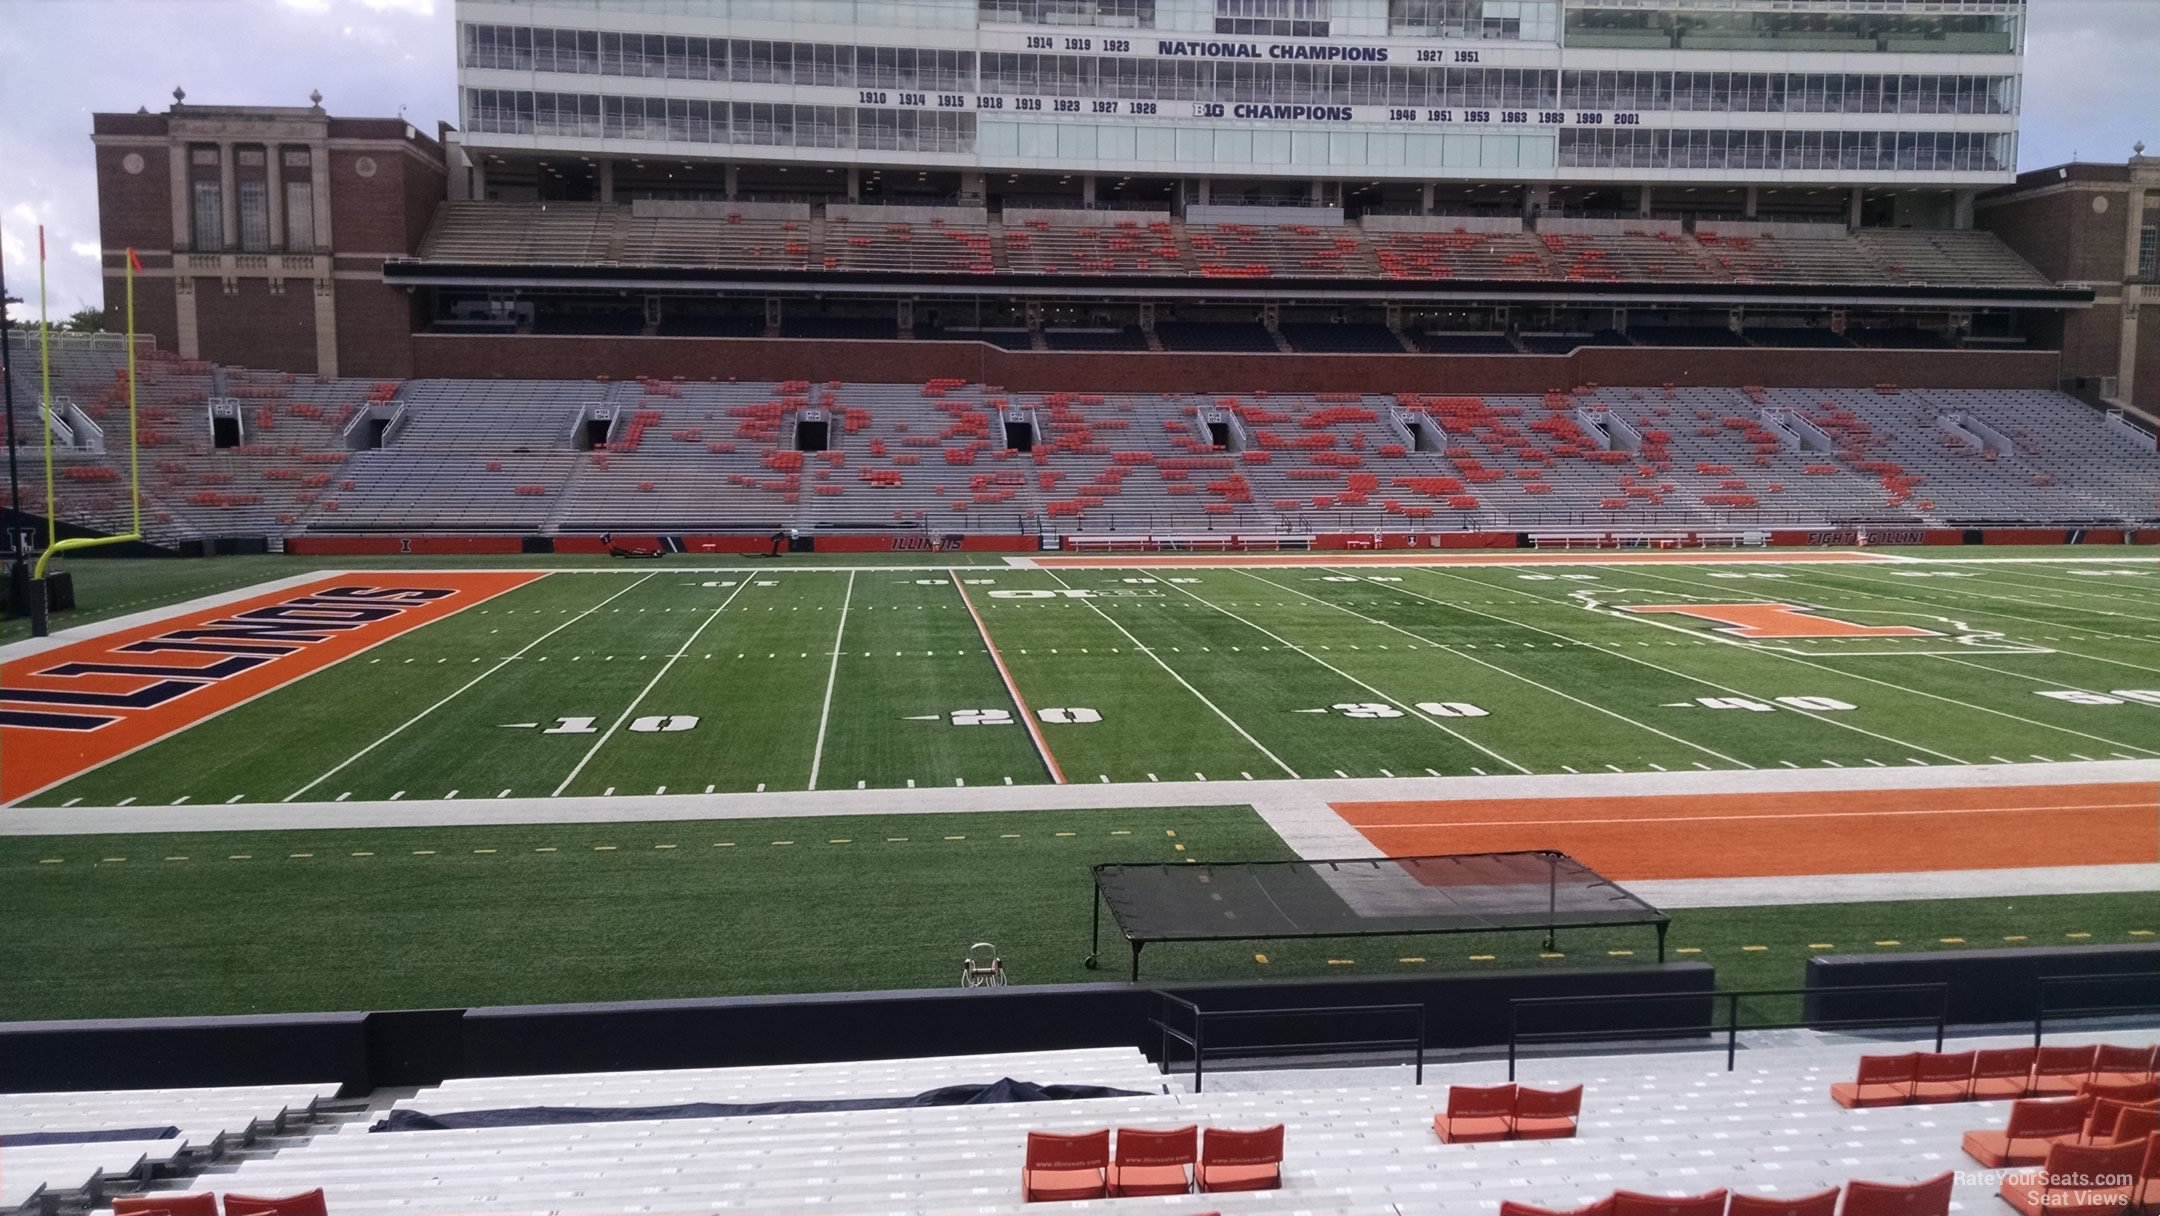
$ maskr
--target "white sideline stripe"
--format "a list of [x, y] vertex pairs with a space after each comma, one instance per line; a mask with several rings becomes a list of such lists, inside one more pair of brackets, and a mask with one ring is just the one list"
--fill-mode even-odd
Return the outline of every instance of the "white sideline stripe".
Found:
[[2160, 887], [2160, 864], [2136, 864], [1773, 877], [1628, 881], [1629, 891], [1662, 908], [1696, 908], [1964, 898], [1978, 891], [1997, 897], [2148, 892]]
[[509, 800], [328, 802], [223, 805], [15, 808], [0, 817], [0, 837], [104, 835], [190, 831], [285, 830], [813, 818], [834, 815], [1128, 809], [1219, 805], [1254, 806], [1275, 823], [1272, 808], [1297, 808], [1336, 833], [1324, 850], [1300, 852], [1310, 858], [1367, 855], [1342, 848], [1354, 833], [1328, 803], [1613, 796], [1924, 790], [2160, 781], [2160, 759], [1885, 768], [1822, 768], [1609, 773], [1322, 779], [1269, 778], [1248, 783], [1120, 781], [1107, 784], [926, 787], [911, 790], [726, 792], [713, 795], [515, 796]]
[[534, 639], [512, 655], [500, 661], [451, 693], [353, 754], [281, 800], [288, 804], [336, 774], [471, 689], [565, 628], [602, 608], [654, 576], [647, 574], [588, 609], [572, 617]]
[[1432, 726], [1521, 773], [1531, 773], [1530, 769], [1511, 760], [1505, 756], [1367, 683], [1352, 676], [1301, 647], [1289, 642], [1284, 638], [1198, 595], [1182, 584], [1172, 584], [1176, 590], [1270, 638], [1401, 709], [1411, 716]]
[[2051, 811], [2083, 811], [2148, 808], [2151, 804], [2141, 801], [2111, 803], [1961, 808], [1773, 813], [1755, 815], [1745, 814], [1666, 816], [1610, 816], [1470, 821], [1392, 822], [1371, 825], [1377, 828], [1477, 828], [1523, 826], [1568, 826], [1654, 823], [1681, 826], [1689, 823], [1926, 817], [1972, 814], [2012, 814]]
[[[1522, 622], [1517, 622], [1458, 603], [1436, 599], [1415, 591], [1408, 592], [1421, 598], [1562, 639], [1660, 671], [1680, 679], [1740, 696], [1758, 696], [1717, 682], [1660, 665], [1599, 643], [1584, 641]], [[1800, 714], [1813, 720], [1935, 756], [1960, 764], [1971, 763], [1962, 758], [1908, 741], [1881, 734], [1855, 725], [1809, 711], [1786, 707], [1787, 711]], [[1696, 631], [1643, 616], [1636, 619], [1642, 623], [1690, 635]], [[1571, 601], [1560, 600], [1530, 592], [1522, 593], [1558, 606], [1574, 606]], [[1481, 586], [1489, 586], [1472, 579], [1462, 578], [1437, 570], [1433, 572]], [[1772, 650], [1752, 648], [1782, 658], [1791, 657]], [[1824, 669], [1838, 675], [1836, 669]]]
[[[1839, 676], [1864, 682], [1994, 716], [2006, 718], [2023, 724], [2072, 735], [2115, 747], [2119, 747], [2160, 757], [2160, 750], [2124, 743], [2105, 737], [2029, 718], [2002, 710], [1998, 710], [1896, 683], [1825, 665], [1786, 651], [1764, 648], [1762, 652], [1778, 658]], [[1905, 744], [1918, 750], [1955, 760], [1944, 753], [1913, 744]], [[1653, 621], [1649, 623], [1694, 633], [1684, 627]], [[1666, 579], [1701, 590], [1701, 584], [1690, 583], [1675, 579]], [[1926, 607], [1926, 601], [1905, 601]], [[1960, 759], [1958, 763], [1969, 763]]]
[[633, 714], [644, 699], [668, 673], [676, 662], [687, 652], [706, 628], [721, 616], [725, 609], [743, 590], [752, 585], [753, 580], [743, 579], [718, 607], [710, 611], [679, 647], [662, 665], [660, 669], [622, 712], [615, 721], [578, 762], [553, 792], [553, 796], [559, 796], [597, 753]]
[[856, 575], [849, 572], [823, 700], [808, 784], [808, 788], [814, 791], [817, 787], [839, 660], [842, 651], [845, 631]]
[[1278, 584], [1246, 571], [1247, 576], [1341, 610], [1414, 639], [1427, 642], [1450, 654], [1528, 684], [1552, 695], [1559, 697], [1745, 769], [1752, 769], [1753, 765], [1577, 697], [1505, 668], [1468, 654], [1453, 646], [1434, 642], [1426, 637], [1388, 622], [1371, 617], [1296, 589]]
[[[1079, 600], [1130, 641], [1138, 653], [1144, 654], [1181, 686], [1212, 711], [1257, 750], [1294, 779], [1299, 779], [1299, 774], [1220, 707], [1173, 669], [1151, 648], [1146, 646], [1128, 630], [1093, 602], [1092, 597]], [[1063, 587], [1071, 587], [1056, 569], [1045, 568], [1043, 572], [1047, 573]]]

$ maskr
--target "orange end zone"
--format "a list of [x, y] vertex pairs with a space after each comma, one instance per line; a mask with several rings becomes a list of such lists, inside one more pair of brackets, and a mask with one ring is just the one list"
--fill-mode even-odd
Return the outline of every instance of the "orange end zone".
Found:
[[402, 634], [543, 577], [535, 572], [431, 573], [359, 574], [333, 577], [65, 645], [0, 666], [0, 802], [13, 801], [58, 783]]
[[1721, 878], [2150, 863], [2160, 860], [2160, 785], [2145, 783], [1858, 791], [1355, 803], [1333, 804], [1334, 810], [1389, 856], [1541, 849], [1558, 849], [1616, 880]]
[[1383, 552], [1342, 553], [1148, 553], [1085, 555], [1044, 555], [1026, 559], [1041, 567], [1105, 569], [1153, 566], [1178, 567], [1299, 567], [1379, 565], [1384, 566], [1500, 566], [1559, 565], [1879, 563], [1899, 560], [1889, 556], [1847, 551], [1802, 551], [1775, 553], [1759, 551], [1648, 551], [1624, 555], [1600, 551], [1521, 550], [1501, 552], [1390, 550]]

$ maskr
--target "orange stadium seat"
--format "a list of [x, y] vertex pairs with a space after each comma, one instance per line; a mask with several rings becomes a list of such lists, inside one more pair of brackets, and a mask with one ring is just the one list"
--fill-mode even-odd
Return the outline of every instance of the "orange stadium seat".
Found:
[[2092, 1102], [2090, 1098], [2052, 1098], [2048, 1099], [2020, 1099], [2013, 1104], [2006, 1127], [2000, 1131], [1988, 1129], [1967, 1132], [1961, 1145], [1967, 1154], [1989, 1168], [2032, 1165], [2042, 1162], [2051, 1143], [2083, 1137]]
[[1904, 1105], [1914, 1101], [1921, 1055], [1916, 1052], [1892, 1056], [1864, 1055], [1860, 1058], [1855, 1081], [1834, 1083], [1830, 1094], [1839, 1105], [1851, 1108]]
[[1578, 1085], [1567, 1090], [1548, 1091], [1518, 1086], [1513, 1109], [1511, 1133], [1515, 1139], [1556, 1139], [1573, 1137], [1577, 1131], [1584, 1087]]
[[2050, 1147], [2039, 1170], [2006, 1175], [1999, 1186], [1999, 1196], [2025, 1216], [2105, 1216], [2128, 1208], [2136, 1188], [2136, 1175], [2146, 1161], [2147, 1147], [2144, 1143], [2104, 1146], [2057, 1143]]

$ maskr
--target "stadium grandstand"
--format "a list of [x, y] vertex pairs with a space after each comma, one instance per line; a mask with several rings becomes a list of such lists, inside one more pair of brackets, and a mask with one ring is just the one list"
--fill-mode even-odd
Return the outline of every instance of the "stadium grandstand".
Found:
[[2018, 170], [2033, 0], [453, 0], [456, 115], [435, 124], [248, 101], [246, 65], [216, 65], [220, 96], [90, 116], [108, 333], [0, 327], [10, 446], [8, 615], [0, 634], [0, 1216], [427, 1216], [724, 1212], [936, 1216], [1135, 1212], [1227, 1216], [2144, 1216], [2160, 1206], [2160, 324], [2160, 157]]

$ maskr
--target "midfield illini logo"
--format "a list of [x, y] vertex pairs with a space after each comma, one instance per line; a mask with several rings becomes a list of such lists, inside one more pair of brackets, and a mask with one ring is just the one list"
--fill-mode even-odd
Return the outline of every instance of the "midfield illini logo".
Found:
[[1918, 627], [1901, 625], [1881, 626], [1860, 624], [1816, 614], [1813, 609], [1789, 604], [1766, 602], [1640, 605], [1621, 606], [1620, 611], [1635, 614], [1678, 614], [1718, 623], [1717, 632], [1745, 639], [1940, 637], [1942, 633]]

